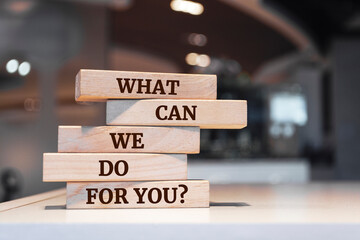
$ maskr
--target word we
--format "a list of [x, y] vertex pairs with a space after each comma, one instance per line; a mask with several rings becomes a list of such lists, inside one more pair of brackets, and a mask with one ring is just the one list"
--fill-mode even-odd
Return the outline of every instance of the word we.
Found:
[[[143, 135], [143, 133], [109, 133], [109, 135], [110, 135], [115, 149], [118, 149], [121, 143], [121, 147], [124, 149], [126, 149], [128, 145], [130, 138], [132, 138], [132, 144], [131, 148], [134, 149], [140, 149], [144, 148], [144, 144], [141, 143]], [[124, 138], [124, 135], [126, 135], [126, 138]]]

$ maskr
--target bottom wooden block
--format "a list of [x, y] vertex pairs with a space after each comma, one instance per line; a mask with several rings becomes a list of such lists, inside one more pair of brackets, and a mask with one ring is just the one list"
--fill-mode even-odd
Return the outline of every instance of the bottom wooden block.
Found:
[[85, 208], [182, 208], [209, 207], [209, 182], [204, 180], [188, 180], [184, 181], [160, 181], [138, 182], [67, 182], [67, 209]]

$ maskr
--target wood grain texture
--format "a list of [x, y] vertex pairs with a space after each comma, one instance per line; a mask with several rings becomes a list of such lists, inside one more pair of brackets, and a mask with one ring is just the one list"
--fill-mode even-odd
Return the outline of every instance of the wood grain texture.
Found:
[[[161, 181], [139, 182], [67, 182], [67, 208], [180, 208], [203, 207], [209, 207], [209, 182], [204, 180], [189, 180], [185, 181]], [[186, 187], [188, 191], [184, 192]], [[120, 197], [118, 196], [124, 196], [125, 198]]]
[[[216, 99], [217, 93], [217, 79], [216, 75], [198, 74], [157, 73], [155, 72], [137, 72], [115, 71], [93, 70], [81, 69], [76, 77], [75, 101], [105, 101], [108, 99], [136, 99], [155, 98], [178, 99]], [[125, 88], [120, 91], [119, 82], [123, 85], [128, 82], [131, 89]], [[145, 87], [139, 88], [138, 84], [146, 86], [146, 80], [149, 80], [149, 90]]]
[[160, 180], [187, 180], [187, 156], [184, 154], [147, 154], [135, 153], [131, 154], [121, 153], [44, 153], [43, 158], [43, 182], [50, 182], [85, 181], [137, 181]]
[[[152, 153], [199, 153], [200, 149], [200, 129], [197, 127], [166, 127], [112, 126], [98, 126], [94, 127], [88, 126], [59, 126], [58, 133], [58, 152], [124, 152], [131, 153], [135, 152]], [[130, 135], [128, 140], [127, 145], [122, 145], [119, 141], [121, 136], [118, 134], [122, 134], [124, 142], [126, 142], [128, 134], [142, 134], [142, 138], [140, 135]], [[142, 140], [137, 142], [134, 147], [134, 138]], [[143, 148], [137, 148], [143, 145]], [[114, 143], [114, 139], [115, 137], [115, 146]]]
[[66, 194], [66, 190], [65, 188], [61, 188], [61, 189], [54, 190], [47, 192], [29, 196], [13, 200], [0, 203], [0, 211], [2, 215], [4, 213], [3, 212], [17, 208], [23, 207], [29, 205], [40, 202], [45, 200], [64, 195]]
[[[162, 100], [157, 99], [155, 100], [111, 100], [107, 102], [107, 113], [106, 120], [108, 125], [144, 125], [167, 126], [198, 126], [204, 129], [239, 129], [247, 126], [247, 102], [243, 100]], [[195, 117], [191, 116], [192, 113]]]

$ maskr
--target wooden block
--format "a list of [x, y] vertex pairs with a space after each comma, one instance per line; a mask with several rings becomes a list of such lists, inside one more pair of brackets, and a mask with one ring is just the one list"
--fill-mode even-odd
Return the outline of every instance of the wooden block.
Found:
[[205, 129], [239, 129], [247, 126], [247, 102], [243, 100], [117, 100], [107, 101], [107, 107], [106, 120], [108, 125], [146, 125], [169, 126], [198, 126]]
[[186, 181], [162, 181], [140, 182], [67, 182], [67, 208], [179, 208], [202, 207], [209, 207], [209, 182], [204, 180], [190, 180]]
[[83, 126], [59, 126], [58, 143], [58, 152], [123, 152], [130, 153], [134, 152], [151, 153], [199, 153], [200, 149], [200, 129], [197, 127], [144, 127], [138, 126], [134, 127], [124, 126], [99, 126], [95, 127]]
[[119, 153], [44, 153], [43, 158], [43, 182], [50, 182], [85, 181], [137, 181], [160, 180], [187, 180], [187, 156], [184, 154], [147, 154], [135, 153], [131, 154]]
[[81, 69], [76, 77], [75, 101], [104, 101], [108, 99], [138, 99], [153, 98], [176, 99], [216, 99], [217, 91], [217, 75], [194, 74], [156, 73], [152, 72], [136, 72], [95, 70]]

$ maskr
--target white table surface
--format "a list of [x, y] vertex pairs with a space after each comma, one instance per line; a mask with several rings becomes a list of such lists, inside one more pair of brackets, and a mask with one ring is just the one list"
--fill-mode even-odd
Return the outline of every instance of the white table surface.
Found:
[[284, 185], [211, 185], [210, 199], [212, 203], [210, 208], [174, 209], [109, 209], [65, 210], [65, 189], [50, 192], [0, 204], [0, 239], [103, 239], [197, 239], [203, 238], [212, 239], [297, 239], [360, 239], [360, 183], [314, 183], [310, 184]]

